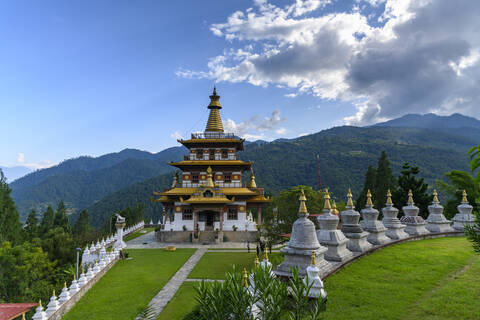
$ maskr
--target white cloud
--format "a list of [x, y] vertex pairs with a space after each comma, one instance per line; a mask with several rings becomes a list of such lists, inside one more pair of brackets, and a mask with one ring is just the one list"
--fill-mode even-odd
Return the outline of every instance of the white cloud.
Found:
[[231, 119], [227, 119], [226, 121], [223, 121], [224, 130], [227, 132], [231, 132], [243, 138], [250, 139], [261, 139], [265, 138], [264, 132], [272, 131], [286, 119], [286, 118], [280, 116], [281, 112], [275, 108], [270, 117], [266, 117], [262, 118], [257, 115], [238, 123]]
[[176, 131], [170, 135], [171, 138], [177, 140], [179, 139], [183, 139], [183, 137], [179, 131]]
[[285, 128], [280, 128], [278, 129], [274, 132], [280, 135], [282, 135], [286, 133], [287, 131], [287, 129]]
[[322, 8], [329, 5], [330, 1], [295, 1], [284, 7], [278, 7], [265, 0], [256, 0], [252, 9], [232, 13], [225, 22], [212, 25], [211, 30], [215, 36], [224, 37], [228, 44], [234, 41], [245, 47], [241, 49], [227, 49], [221, 54], [209, 60], [206, 71], [178, 70], [177, 76], [209, 78], [217, 81], [246, 82], [258, 86], [275, 85], [291, 92], [284, 95], [288, 98], [300, 93], [313, 95], [328, 100], [334, 99], [349, 102], [357, 106], [357, 113], [345, 118], [346, 123], [364, 125], [414, 112], [423, 113], [435, 110], [442, 114], [451, 110], [475, 116], [480, 116], [478, 85], [480, 81], [480, 38], [477, 33], [480, 28], [480, 2], [464, 0], [455, 1], [411, 0], [363, 0], [377, 10], [378, 21], [374, 24], [363, 13], [364, 4], [358, 0], [358, 10], [322, 13]]
[[302, 137], [310, 134], [308, 133], [301, 133], [297, 135], [299, 136], [297, 137]]
[[49, 160], [45, 160], [38, 162], [27, 162], [24, 153], [18, 153], [17, 156], [17, 164], [27, 167], [31, 169], [42, 169], [50, 167], [56, 164]]

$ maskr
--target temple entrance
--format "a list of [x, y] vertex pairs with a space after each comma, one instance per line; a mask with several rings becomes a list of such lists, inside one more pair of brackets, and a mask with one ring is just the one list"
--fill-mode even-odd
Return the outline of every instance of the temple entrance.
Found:
[[214, 217], [215, 213], [213, 212], [209, 213], [207, 213], [206, 218], [206, 227], [212, 227], [213, 229], [214, 221]]
[[204, 230], [207, 231], [213, 231], [214, 229], [215, 221], [219, 221], [219, 213], [214, 211], [208, 210], [199, 213], [199, 221], [204, 223]]

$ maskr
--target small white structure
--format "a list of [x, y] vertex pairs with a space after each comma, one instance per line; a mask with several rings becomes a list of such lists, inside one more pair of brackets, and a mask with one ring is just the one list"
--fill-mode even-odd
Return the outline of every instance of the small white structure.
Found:
[[453, 220], [453, 228], [457, 231], [464, 231], [464, 226], [467, 225], [474, 225], [475, 221], [475, 217], [472, 213], [473, 208], [469, 203], [467, 197], [467, 193], [465, 189], [463, 192], [463, 198], [461, 203], [458, 207], [457, 205], [458, 212], [452, 220]]
[[391, 239], [396, 240], [407, 238], [409, 235], [403, 230], [407, 227], [401, 223], [397, 216], [399, 211], [397, 208], [393, 207], [393, 203], [391, 197], [391, 192], [388, 188], [387, 195], [387, 199], [386, 206], [382, 210], [383, 216], [384, 216], [382, 221], [385, 227], [387, 228], [386, 235], [388, 237]]
[[425, 227], [426, 223], [422, 217], [418, 216], [419, 208], [414, 205], [413, 194], [409, 189], [407, 206], [405, 206], [402, 208], [405, 215], [401, 218], [400, 222], [408, 226], [405, 228], [405, 232], [412, 236], [424, 235], [430, 233]]
[[60, 307], [60, 303], [58, 301], [56, 295], [55, 297], [55, 292], [54, 290], [51, 298], [47, 306], [46, 313], [47, 318], [48, 318], [54, 314], [59, 308]]
[[86, 276], [87, 282], [93, 278], [94, 276], [94, 274], [91, 266], [89, 266], [88, 270], [85, 276]]
[[307, 276], [304, 280], [306, 286], [311, 285], [308, 295], [310, 298], [323, 299], [327, 298], [327, 294], [324, 289], [324, 285], [320, 277], [320, 271], [315, 263], [315, 252], [312, 251], [312, 260], [311, 265], [307, 267]]
[[36, 311], [32, 318], [32, 320], [46, 320], [48, 319], [46, 313], [43, 309], [41, 302], [42, 301], [39, 301], [39, 305], [36, 309]]
[[76, 279], [74, 275], [74, 279], [73, 279], [71, 284], [69, 288], [69, 292], [71, 296], [72, 296], [80, 290], [80, 288]]
[[80, 288], [84, 286], [88, 281], [88, 280], [85, 273], [84, 272], [83, 270], [82, 273], [81, 272], [80, 277], [78, 281], [78, 285]]
[[330, 196], [327, 189], [325, 190], [323, 214], [322, 214], [316, 218], [320, 226], [319, 230], [317, 232], [317, 237], [320, 244], [327, 247], [327, 251], [324, 256], [326, 260], [342, 262], [351, 258], [353, 254], [347, 248], [347, 244], [348, 240], [342, 232], [343, 231], [337, 229], [339, 221], [338, 215], [332, 214], [332, 208], [330, 202]]
[[118, 214], [116, 214], [117, 219], [115, 225], [117, 229], [117, 240], [115, 244], [115, 247], [119, 248], [120, 250], [125, 248], [126, 246], [125, 242], [123, 240], [123, 229], [125, 226], [125, 218], [121, 216]]
[[385, 234], [386, 230], [387, 230], [381, 221], [378, 221], [379, 211], [373, 208], [372, 195], [369, 189], [367, 192], [367, 201], [366, 208], [360, 211], [362, 215], [363, 219], [362, 228], [370, 234], [367, 237], [367, 241], [374, 245], [382, 245], [387, 243], [391, 241]]
[[452, 232], [455, 230], [451, 226], [451, 221], [447, 220], [443, 214], [444, 208], [440, 203], [438, 199], [438, 195], [436, 190], [434, 190], [433, 195], [434, 196], [433, 200], [432, 205], [428, 206], [429, 215], [426, 221], [427, 222], [426, 229], [431, 232], [434, 233]]
[[65, 283], [60, 295], [59, 296], [58, 302], [61, 304], [65, 303], [67, 301], [71, 298], [69, 290], [67, 287], [66, 282]]
[[348, 240], [347, 245], [347, 249], [353, 252], [358, 252], [362, 253], [370, 249], [373, 246], [367, 240], [368, 233], [363, 230], [359, 224], [360, 214], [358, 211], [355, 211], [352, 194], [350, 188], [347, 195], [348, 199], [346, 208], [347, 210], [341, 212], [340, 215], [342, 221], [342, 225], [341, 230]]

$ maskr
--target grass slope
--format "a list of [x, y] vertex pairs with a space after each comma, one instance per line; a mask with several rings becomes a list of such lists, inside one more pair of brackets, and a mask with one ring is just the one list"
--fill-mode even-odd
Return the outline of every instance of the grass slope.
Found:
[[67, 320], [86, 320], [91, 319], [114, 320], [132, 320], [147, 306], [150, 301], [188, 259], [196, 249], [180, 249], [174, 252], [169, 252], [159, 249], [138, 249], [136, 250], [127, 250], [133, 259], [120, 261], [99, 280], [62, 319]]
[[196, 304], [195, 301], [196, 293], [194, 287], [197, 283], [195, 282], [184, 282], [176, 293], [172, 299], [162, 311], [157, 320], [168, 320], [181, 319], [193, 310]]
[[[156, 229], [153, 227], [149, 227], [151, 228], [144, 228], [131, 234], [130, 234], [122, 239], [126, 242], [132, 240], [141, 236], [147, 234], [151, 232]], [[147, 231], [145, 232], [141, 233], [143, 232], [141, 231]]]

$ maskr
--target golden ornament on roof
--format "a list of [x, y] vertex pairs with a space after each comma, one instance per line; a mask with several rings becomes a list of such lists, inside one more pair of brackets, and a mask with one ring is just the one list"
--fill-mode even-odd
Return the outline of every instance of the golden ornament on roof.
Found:
[[219, 97], [216, 92], [216, 88], [214, 87], [213, 93], [210, 97], [210, 105], [209, 103], [208, 109], [210, 109], [210, 112], [206, 127], [205, 132], [224, 132], [223, 126], [219, 111], [222, 108], [219, 102], [220, 95]]
[[467, 193], [465, 189], [464, 188], [463, 193], [462, 203], [464, 203], [468, 204]]
[[433, 194], [433, 203], [439, 203], [438, 194], [436, 189], [434, 189]]
[[349, 207], [353, 207], [354, 205], [353, 200], [353, 196], [351, 192], [351, 191], [350, 187], [348, 190], [347, 197], [348, 198], [347, 202], [347, 206]]
[[411, 188], [408, 193], [408, 205], [414, 205], [413, 194]]
[[392, 195], [390, 189], [388, 189], [387, 192], [387, 200], [386, 204], [389, 205], [393, 205], [392, 198], [391, 199]]
[[324, 192], [325, 192], [324, 199], [324, 209], [330, 210], [332, 209], [330, 201], [330, 196], [328, 190], [328, 188], [326, 188]]
[[370, 189], [368, 189], [367, 192], [367, 206], [373, 206], [372, 197], [372, 195]]
[[301, 188], [301, 193], [299, 199], [300, 201], [299, 214], [306, 214], [308, 213], [306, 205], [306, 199], [303, 188], [302, 190]]

